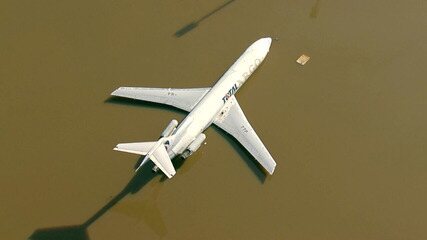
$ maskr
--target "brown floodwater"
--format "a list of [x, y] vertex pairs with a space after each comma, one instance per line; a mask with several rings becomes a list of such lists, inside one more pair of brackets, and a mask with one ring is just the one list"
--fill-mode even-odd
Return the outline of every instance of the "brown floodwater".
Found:
[[[264, 1], [184, 1], [0, 1], [0, 154], [1, 168], [0, 237], [4, 239], [141, 239], [427, 239], [427, 45], [427, 2], [420, 0], [396, 1], [281, 0]], [[236, 95], [247, 117], [277, 162], [274, 176], [266, 176], [242, 148], [227, 135], [215, 128], [206, 130], [207, 144], [185, 161], [176, 161], [177, 175], [169, 181], [145, 168], [135, 177], [133, 169], [139, 156], [112, 151], [117, 142], [154, 141], [172, 118], [183, 120], [185, 112], [153, 104], [110, 98], [109, 94], [118, 86], [175, 87], [210, 87], [251, 43], [265, 35], [276, 38], [265, 61]], [[294, 62], [302, 53], [311, 56], [305, 67]]]

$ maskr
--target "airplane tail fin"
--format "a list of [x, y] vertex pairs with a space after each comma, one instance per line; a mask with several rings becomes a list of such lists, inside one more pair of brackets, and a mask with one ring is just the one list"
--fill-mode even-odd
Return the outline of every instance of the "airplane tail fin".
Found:
[[164, 145], [165, 139], [161, 138], [156, 142], [145, 142], [125, 143], [121, 143], [116, 146], [113, 150], [131, 153], [141, 155], [145, 155], [145, 157], [141, 163], [136, 169], [137, 172], [148, 160], [154, 161], [153, 162], [168, 178], [172, 178], [176, 173], [176, 171], [168, 154]]

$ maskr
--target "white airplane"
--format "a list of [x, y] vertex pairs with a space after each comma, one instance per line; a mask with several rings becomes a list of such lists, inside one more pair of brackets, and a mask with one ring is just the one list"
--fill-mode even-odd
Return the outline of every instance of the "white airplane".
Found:
[[269, 173], [273, 175], [276, 163], [247, 120], [234, 95], [261, 63], [269, 51], [272, 39], [268, 37], [259, 39], [250, 46], [246, 50], [213, 87], [180, 89], [174, 88], [155, 88], [121, 87], [115, 90], [111, 95], [169, 105], [189, 112], [188, 116], [178, 125], [178, 120], [172, 120], [162, 133], [158, 141], [150, 142], [122, 143], [117, 145], [114, 150], [146, 156], [136, 170], [140, 169], [144, 164], [150, 160], [154, 162], [154, 171], [161, 170], [169, 179], [177, 173], [170, 159], [180, 155], [185, 159], [199, 148], [206, 138], [204, 131], [213, 123], [237, 139]]

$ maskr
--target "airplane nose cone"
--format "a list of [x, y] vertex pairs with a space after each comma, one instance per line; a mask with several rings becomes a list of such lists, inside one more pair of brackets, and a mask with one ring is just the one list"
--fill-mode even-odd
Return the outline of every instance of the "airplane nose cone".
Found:
[[262, 38], [256, 41], [253, 45], [254, 48], [259, 50], [268, 52], [272, 42], [272, 39], [269, 37], [264, 37], [266, 38]]
[[272, 41], [272, 38], [270, 37], [265, 37], [267, 38], [263, 38], [259, 40], [263, 42], [262, 43], [265, 47], [269, 49], [271, 45]]

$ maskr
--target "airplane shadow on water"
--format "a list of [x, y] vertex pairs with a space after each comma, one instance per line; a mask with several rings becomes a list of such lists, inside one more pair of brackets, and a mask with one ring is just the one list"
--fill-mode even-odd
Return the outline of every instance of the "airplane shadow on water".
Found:
[[176, 37], [181, 37], [192, 30], [197, 27], [200, 23], [208, 18], [221, 10], [236, 0], [229, 0], [223, 4], [207, 14], [197, 20], [190, 23], [186, 25], [180, 29], [175, 32], [174, 35]]
[[[150, 161], [134, 175], [125, 187], [104, 206], [81, 225], [66, 226], [36, 229], [28, 239], [35, 240], [90, 240], [89, 236], [87, 232], [88, 227], [91, 225], [113, 207], [127, 195], [136, 193], [149, 182], [160, 174], [151, 170], [154, 165]], [[153, 228], [154, 232], [159, 235], [165, 235], [166, 230], [161, 219], [160, 220], [160, 224], [157, 224], [157, 228], [149, 224], [146, 224]], [[142, 162], [142, 157], [138, 160]], [[163, 182], [163, 177], [159, 180]]]
[[[154, 164], [150, 161], [136, 173], [122, 190], [92, 216], [83, 223], [79, 225], [75, 225], [55, 227], [37, 229], [27, 238], [31, 240], [90, 240], [87, 230], [91, 225], [123, 199], [130, 194], [134, 194], [141, 190], [143, 187], [157, 176], [162, 175], [159, 180], [161, 183], [167, 179], [162, 173], [156, 173], [151, 170]], [[120, 210], [120, 204], [118, 207], [120, 212], [129, 215], [134, 215], [135, 209], [150, 214], [150, 221], [145, 221], [148, 226], [159, 236], [164, 236], [166, 233], [166, 228], [154, 201], [143, 206], [138, 203], [132, 202]], [[266, 178], [266, 174], [249, 153], [233, 138], [215, 126], [216, 131], [222, 135], [241, 156], [260, 182], [262, 185]], [[184, 113], [181, 110], [155, 103], [134, 100], [115, 97], [111, 97], [104, 102], [108, 103], [148, 107], [165, 109], [179, 113]], [[177, 170], [183, 165], [186, 160], [178, 157], [173, 160], [174, 165]], [[153, 198], [155, 199], [159, 192], [159, 188], [153, 189]], [[141, 156], [135, 165], [135, 169], [143, 159]]]

